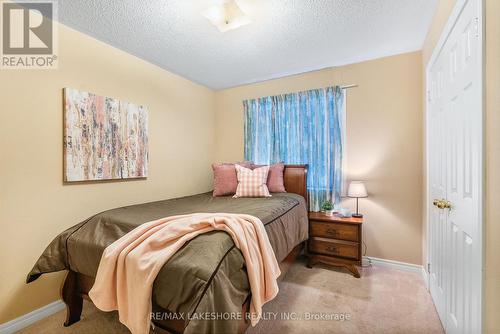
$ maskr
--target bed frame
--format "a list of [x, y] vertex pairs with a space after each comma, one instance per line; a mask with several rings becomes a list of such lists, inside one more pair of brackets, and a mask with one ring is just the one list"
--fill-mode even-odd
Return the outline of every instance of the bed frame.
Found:
[[[83, 298], [91, 302], [88, 293], [94, 284], [95, 278], [70, 270], [69, 270], [62, 288], [62, 299], [66, 305], [66, 319], [64, 323], [65, 327], [70, 326], [80, 320], [83, 304]], [[285, 189], [289, 192], [298, 194], [304, 197], [307, 204], [307, 165], [285, 165], [284, 178]], [[183, 320], [168, 320], [156, 321], [152, 320], [154, 332], [158, 334], [173, 333], [183, 333], [185, 324]], [[295, 260], [305, 246], [303, 242], [294, 248], [280, 264], [281, 273], [279, 281], [285, 276], [287, 270]], [[248, 319], [240, 322], [238, 333], [244, 333], [250, 324]], [[249, 312], [250, 300], [250, 295], [242, 306], [242, 310], [243, 314]], [[164, 309], [153, 303], [153, 312], [170, 312]]]

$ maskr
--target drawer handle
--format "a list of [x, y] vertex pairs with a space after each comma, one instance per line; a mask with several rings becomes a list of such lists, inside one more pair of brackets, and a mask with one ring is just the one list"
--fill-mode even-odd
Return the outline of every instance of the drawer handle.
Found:
[[328, 251], [336, 254], [338, 251], [336, 247], [332, 246], [327, 246], [326, 249]]
[[327, 228], [326, 233], [329, 235], [333, 236], [337, 236], [338, 234], [337, 230], [336, 230], [332, 228]]

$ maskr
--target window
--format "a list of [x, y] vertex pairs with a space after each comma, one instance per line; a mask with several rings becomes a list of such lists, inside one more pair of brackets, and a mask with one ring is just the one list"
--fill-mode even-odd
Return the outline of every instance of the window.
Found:
[[310, 210], [319, 211], [322, 203], [326, 200], [331, 200], [339, 204], [342, 188], [342, 174], [344, 102], [344, 90], [337, 86], [325, 88], [248, 100], [244, 101], [245, 135], [245, 159], [253, 161], [258, 164], [268, 164], [282, 161], [287, 164], [308, 164], [308, 186]]

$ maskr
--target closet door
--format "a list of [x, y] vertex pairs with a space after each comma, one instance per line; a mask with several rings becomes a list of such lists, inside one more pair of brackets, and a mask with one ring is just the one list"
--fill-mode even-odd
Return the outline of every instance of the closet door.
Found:
[[447, 118], [445, 106], [444, 91], [444, 70], [445, 64], [443, 59], [438, 59], [431, 71], [431, 88], [430, 101], [428, 108], [429, 172], [430, 197], [433, 202], [429, 209], [429, 254], [429, 287], [437, 310], [442, 322], [446, 320], [442, 318], [446, 313], [446, 286], [445, 271], [447, 262], [446, 251], [447, 251], [446, 236], [447, 215], [438, 202], [445, 198], [447, 193], [447, 173], [446, 146], [442, 144], [446, 142], [446, 124]]
[[482, 242], [482, 145], [482, 44], [480, 24], [481, 20], [480, 0], [458, 1], [459, 13], [428, 73], [431, 90], [428, 103], [429, 177], [430, 198], [432, 202], [429, 211], [429, 287], [441, 320], [447, 333], [479, 333], [481, 329]]

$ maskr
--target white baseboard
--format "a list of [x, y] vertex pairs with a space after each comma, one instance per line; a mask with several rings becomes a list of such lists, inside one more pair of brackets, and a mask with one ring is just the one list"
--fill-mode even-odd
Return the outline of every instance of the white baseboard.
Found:
[[0, 325], [0, 334], [11, 334], [24, 328], [59, 311], [64, 309], [65, 305], [62, 300], [58, 300], [33, 311], [22, 316]]
[[422, 276], [423, 280], [426, 282], [427, 278], [427, 274], [423, 267], [424, 266], [413, 264], [391, 260], [378, 258], [374, 257], [366, 256], [363, 258], [366, 259], [372, 264], [375, 265], [382, 266], [405, 271], [414, 272]]

